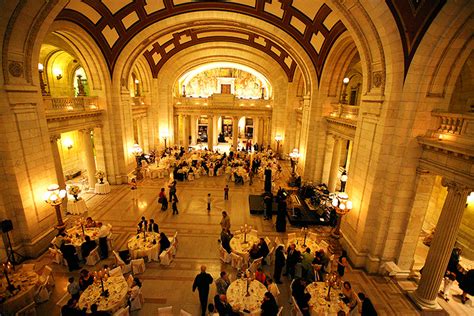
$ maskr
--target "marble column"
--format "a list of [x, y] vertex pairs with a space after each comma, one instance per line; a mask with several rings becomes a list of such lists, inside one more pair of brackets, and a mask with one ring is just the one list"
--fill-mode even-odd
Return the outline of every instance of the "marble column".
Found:
[[238, 116], [234, 116], [233, 118], [232, 116], [232, 145], [235, 151], [236, 150], [238, 149], [238, 139], [239, 135], [238, 126], [239, 118]]
[[86, 162], [88, 178], [89, 188], [93, 190], [96, 182], [95, 174], [96, 172], [96, 164], [95, 160], [92, 140], [91, 135], [91, 129], [83, 129], [81, 131], [83, 138], [84, 147]]
[[[174, 115], [173, 120], [173, 129], [174, 139], [173, 141], [174, 145], [178, 145], [179, 143], [179, 117], [178, 115]], [[168, 141], [166, 145], [170, 147], [172, 147], [171, 141]]]
[[[50, 140], [52, 152], [53, 159], [55, 168], [57, 183], [58, 184], [60, 189], [66, 189], [66, 184], [62, 166], [61, 161], [59, 150], [57, 142], [61, 139], [61, 135], [59, 134], [53, 134], [55, 135], [50, 135]], [[67, 206], [67, 196], [66, 196], [62, 204], [63, 209], [65, 210]]]
[[324, 157], [323, 170], [322, 178], [322, 182], [328, 184], [330, 176], [331, 166], [335, 140], [332, 134], [326, 134], [326, 141]]
[[212, 151], [213, 149], [214, 139], [214, 116], [212, 115], [208, 115], [208, 128], [207, 132], [208, 136], [208, 149]]
[[437, 295], [453, 249], [466, 204], [467, 197], [471, 190], [465, 186], [454, 181], [443, 178], [442, 185], [446, 187], [448, 192], [444, 203], [427, 257], [419, 285], [416, 291], [409, 293], [410, 298], [422, 309], [441, 309], [436, 301]]
[[331, 167], [329, 177], [328, 185], [328, 189], [330, 192], [334, 192], [336, 188], [337, 180], [337, 176], [339, 167], [341, 152], [341, 147], [343, 143], [343, 140], [339, 137], [335, 137], [334, 146], [332, 158], [331, 163]]
[[[271, 145], [272, 140], [271, 133], [272, 132], [271, 125], [271, 117], [269, 117], [265, 119], [265, 124], [267, 129], [266, 131], [266, 135], [267, 139], [266, 143]], [[281, 152], [280, 153], [281, 155]]]
[[191, 141], [191, 145], [196, 145], [197, 141], [197, 116], [195, 115], [191, 115], [190, 118], [190, 125]]
[[189, 146], [190, 127], [190, 116], [188, 115], [183, 115], [183, 128], [184, 134], [183, 145], [186, 150]]
[[253, 144], [257, 143], [260, 144], [259, 139], [259, 117], [253, 117]]

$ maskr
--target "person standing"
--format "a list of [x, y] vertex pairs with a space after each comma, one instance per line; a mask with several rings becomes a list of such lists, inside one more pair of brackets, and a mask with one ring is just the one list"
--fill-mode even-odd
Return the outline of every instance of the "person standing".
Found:
[[177, 204], [177, 200], [175, 197], [172, 201], [172, 209], [173, 213], [172, 214], [174, 215], [179, 213], [178, 211]]
[[107, 225], [103, 225], [100, 221], [98, 224], [99, 230], [98, 235], [99, 239], [99, 243], [100, 253], [101, 259], [105, 259], [108, 258], [108, 244], [107, 239], [110, 233], [110, 229]]
[[231, 283], [229, 278], [226, 272], [224, 271], [223, 270], [220, 274], [220, 278], [218, 278], [215, 282], [216, 286], [216, 290], [217, 294], [226, 294], [227, 289]]
[[221, 228], [224, 230], [230, 230], [231, 225], [230, 221], [230, 217], [228, 215], [226, 211], [222, 211], [222, 218], [220, 224]]
[[168, 203], [167, 198], [165, 192], [165, 188], [161, 188], [161, 190], [159, 194], [159, 197], [158, 202], [162, 204], [161, 209], [163, 211], [167, 210], [168, 207]]
[[159, 228], [158, 223], [157, 225], [154, 221], [154, 219], [150, 219], [150, 223], [147, 230], [148, 232], [152, 232], [159, 233]]
[[176, 193], [177, 190], [176, 187], [177, 182], [174, 179], [169, 186], [169, 201], [172, 201], [174, 199], [178, 200]]
[[227, 184], [224, 189], [224, 200], [229, 200], [229, 187]]
[[295, 275], [295, 269], [299, 259], [300, 259], [300, 255], [299, 251], [296, 250], [296, 246], [293, 242], [288, 248], [287, 250], [286, 269], [286, 273], [283, 275], [288, 275], [293, 279]]
[[212, 198], [211, 200], [211, 195], [212, 194], [208, 193], [207, 198], [207, 211], [210, 212], [211, 210], [211, 204]]
[[366, 297], [364, 293], [360, 292], [358, 293], [358, 297], [361, 303], [359, 307], [359, 312], [360, 312], [362, 316], [376, 316], [378, 315], [371, 301], [368, 297]]
[[337, 262], [337, 272], [340, 280], [344, 276], [345, 270], [345, 269], [348, 265], [347, 256], [347, 252], [346, 250], [342, 250], [342, 253]]
[[132, 194], [132, 201], [137, 202], [137, 191], [138, 187], [137, 185], [136, 178], [132, 178], [130, 183], [130, 187]]
[[283, 245], [278, 245], [276, 250], [275, 252], [274, 273], [273, 277], [275, 281], [275, 283], [280, 284], [282, 283], [280, 279], [283, 268], [285, 266], [285, 262], [284, 249]]
[[200, 302], [201, 306], [202, 316], [205, 316], [208, 300], [210, 283], [211, 284], [213, 283], [213, 279], [211, 275], [207, 273], [206, 272], [206, 266], [202, 264], [201, 268], [201, 272], [196, 276], [192, 287], [194, 293], [197, 287], [198, 290]]

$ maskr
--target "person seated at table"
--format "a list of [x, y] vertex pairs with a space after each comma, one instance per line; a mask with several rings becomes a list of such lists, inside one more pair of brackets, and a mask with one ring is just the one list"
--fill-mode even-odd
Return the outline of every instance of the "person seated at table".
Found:
[[91, 217], [87, 217], [86, 220], [86, 222], [85, 227], [87, 228], [91, 228], [96, 227], [96, 222], [92, 220], [92, 218]]
[[107, 239], [110, 233], [110, 227], [107, 225], [103, 225], [103, 223], [102, 222], [98, 222], [98, 226], [99, 230], [98, 235], [99, 241], [100, 255], [101, 259], [107, 259], [108, 257], [108, 244]]
[[94, 281], [94, 278], [87, 269], [83, 269], [80, 273], [79, 284], [81, 291], [83, 291], [88, 288], [88, 286], [92, 285]]
[[229, 278], [226, 272], [225, 271], [221, 271], [220, 276], [215, 282], [216, 286], [216, 290], [217, 294], [225, 294], [227, 290], [231, 283]]
[[90, 236], [86, 235], [85, 237], [85, 241], [81, 244], [81, 251], [82, 257], [85, 261], [86, 260], [89, 255], [97, 246], [96, 242], [91, 240]]
[[57, 236], [55, 238], [52, 243], [56, 248], [60, 249], [64, 241], [65, 241], [66, 235], [64, 232], [64, 231], [60, 232], [59, 232]]
[[303, 316], [310, 316], [310, 309], [309, 302], [311, 298], [311, 295], [308, 293], [304, 293], [300, 300], [297, 300], [296, 302], [301, 311]]
[[261, 267], [259, 267], [255, 273], [255, 279], [262, 283], [262, 284], [266, 285], [266, 276]]
[[219, 316], [219, 315], [216, 311], [215, 307], [213, 303], [209, 303], [208, 306], [208, 312], [207, 316]]
[[220, 240], [221, 242], [222, 247], [229, 253], [231, 253], [231, 251], [230, 242], [233, 236], [232, 235], [230, 231], [230, 230], [223, 228], [221, 232]]
[[90, 307], [91, 313], [86, 315], [91, 316], [107, 316], [112, 315], [108, 312], [104, 311], [98, 311], [98, 305], [96, 304], [92, 304]]
[[262, 264], [266, 264], [265, 261], [265, 259], [269, 253], [269, 249], [267, 244], [264, 238], [260, 238], [258, 246], [258, 249], [259, 257], [262, 257], [263, 259]]
[[141, 220], [138, 224], [139, 230], [142, 231], [142, 230], [147, 228], [148, 226], [148, 222], [145, 217], [146, 216], [142, 216], [141, 219]]
[[83, 308], [81, 311], [78, 307], [77, 304], [77, 300], [74, 298], [70, 298], [67, 303], [66, 305], [62, 306], [61, 311], [61, 315], [76, 316], [82, 316], [86, 315], [86, 308]]
[[154, 221], [154, 219], [150, 219], [150, 223], [149, 223], [147, 231], [150, 232], [160, 233], [159, 232], [159, 228], [158, 223], [157, 225]]
[[329, 258], [325, 253], [323, 249], [320, 249], [316, 254], [314, 261], [313, 259], [313, 264], [315, 268], [316, 272], [317, 270], [319, 280], [323, 281], [324, 280], [324, 276], [327, 272], [327, 268], [330, 263], [330, 259]]
[[227, 302], [227, 298], [225, 294], [220, 294], [222, 295], [216, 295], [214, 300], [215, 302], [215, 306], [219, 314], [219, 316], [232, 316], [237, 315], [235, 316], [241, 315], [238, 313], [233, 311], [232, 306]]
[[358, 298], [354, 291], [353, 290], [351, 285], [350, 282], [346, 281], [343, 284], [342, 294], [344, 295], [343, 302], [348, 306], [350, 310], [349, 315], [357, 315], [358, 310], [357, 309], [358, 302]]
[[167, 236], [162, 232], [160, 234], [159, 246], [160, 244], [159, 254], [160, 254], [164, 251], [169, 248], [171, 244]]
[[261, 316], [276, 316], [278, 312], [278, 306], [276, 302], [275, 297], [270, 292], [266, 292], [264, 295], [263, 301], [260, 307], [262, 311]]
[[79, 269], [79, 259], [78, 259], [75, 246], [70, 243], [70, 241], [65, 239], [62, 244], [60, 248], [60, 249], [63, 254], [63, 256], [67, 263], [69, 270], [69, 271], [73, 271]]
[[135, 277], [132, 284], [131, 288], [129, 291], [130, 297], [129, 299], [130, 311], [134, 311], [139, 309], [141, 308], [141, 304], [139, 294], [140, 296], [140, 290], [142, 286], [142, 282], [136, 277]]
[[74, 277], [69, 277], [68, 282], [67, 290], [73, 299], [78, 300], [80, 295], [80, 290], [81, 290], [78, 282], [75, 281]]
[[249, 255], [252, 260], [253, 260], [257, 259], [261, 257], [261, 255], [259, 251], [258, 244], [253, 244], [249, 252]]
[[299, 300], [302, 300], [305, 292], [306, 282], [304, 279], [300, 278], [301, 279], [295, 279], [291, 287], [292, 295], [298, 303]]

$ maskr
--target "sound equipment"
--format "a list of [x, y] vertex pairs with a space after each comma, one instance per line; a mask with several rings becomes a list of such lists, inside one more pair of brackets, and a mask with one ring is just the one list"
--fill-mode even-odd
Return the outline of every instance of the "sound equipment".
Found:
[[265, 174], [264, 191], [267, 192], [271, 192], [271, 187], [272, 179], [271, 181], [272, 173], [271, 169], [265, 169]]
[[13, 230], [13, 224], [11, 220], [2, 220], [4, 221], [0, 222], [0, 226], [3, 233], [5, 233], [9, 232]]

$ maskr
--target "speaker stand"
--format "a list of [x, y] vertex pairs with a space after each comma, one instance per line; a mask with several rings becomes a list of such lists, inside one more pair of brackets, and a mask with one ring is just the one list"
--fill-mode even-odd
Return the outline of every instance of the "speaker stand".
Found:
[[24, 256], [13, 250], [13, 249], [9, 235], [9, 232], [6, 232], [7, 240], [8, 241], [7, 252], [8, 256], [6, 257], [9, 259], [6, 259], [14, 265], [18, 264], [19, 262], [16, 261], [15, 256], [16, 254], [19, 259], [23, 259], [24, 257]]

